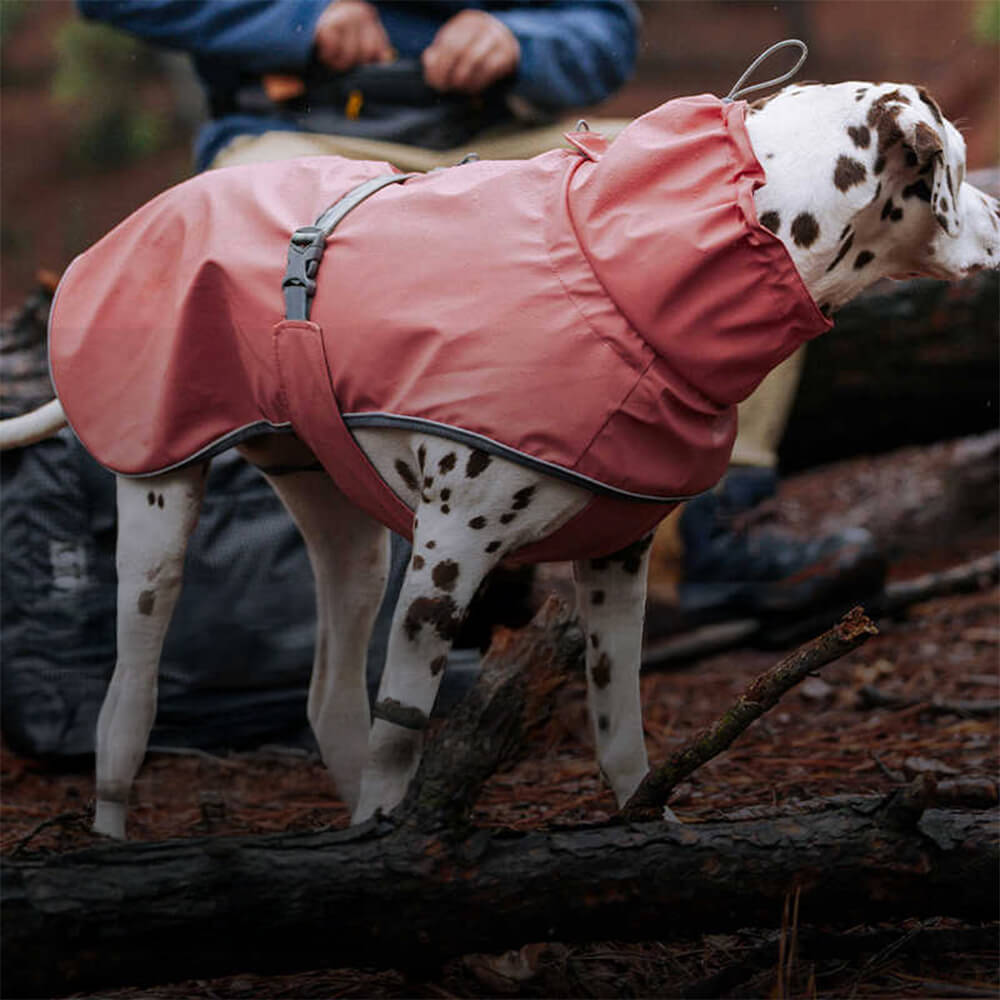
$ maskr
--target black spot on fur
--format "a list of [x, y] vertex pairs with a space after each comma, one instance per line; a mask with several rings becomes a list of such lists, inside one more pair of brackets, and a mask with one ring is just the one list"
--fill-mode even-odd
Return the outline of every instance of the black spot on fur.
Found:
[[462, 615], [454, 601], [449, 595], [435, 597], [421, 597], [414, 600], [409, 607], [404, 618], [403, 627], [408, 638], [412, 641], [416, 639], [424, 625], [429, 625], [442, 640], [451, 641], [457, 633], [461, 624]]
[[442, 514], [446, 515], [450, 513], [450, 506], [447, 504], [443, 504], [440, 509]]
[[760, 225], [767, 229], [776, 235], [780, 227], [780, 218], [779, 213], [773, 211], [769, 211], [760, 216]]
[[934, 119], [939, 125], [943, 125], [944, 121], [938, 105], [923, 88], [918, 88], [918, 95], [921, 101], [929, 108]]
[[605, 592], [602, 590], [595, 590], [591, 592], [591, 603], [598, 606], [603, 604], [605, 599]]
[[434, 549], [436, 546], [436, 541], [432, 540], [430, 540], [426, 543], [426, 547], [429, 549]]
[[456, 454], [452, 452], [441, 458], [438, 464], [438, 469], [440, 474], [444, 474], [450, 471], [455, 467], [457, 460]]
[[609, 725], [609, 720], [607, 716], [603, 713], [598, 716], [598, 727], [599, 731], [604, 732], [608, 731]]
[[487, 523], [487, 519], [482, 516], [476, 516], [468, 522], [469, 527], [475, 530], [479, 530], [485, 527]]
[[933, 194], [925, 181], [921, 179], [905, 187], [902, 192], [902, 198], [905, 200], [915, 197], [923, 201], [930, 203]]
[[436, 587], [449, 592], [453, 590], [456, 582], [459, 576], [459, 567], [457, 563], [452, 560], [443, 560], [436, 565], [432, 571], [432, 579]]
[[862, 250], [857, 256], [854, 262], [854, 269], [859, 270], [865, 267], [875, 258], [875, 254], [867, 250]]
[[513, 510], [521, 510], [527, 507], [531, 503], [533, 496], [536, 491], [536, 486], [532, 485], [524, 488], [515, 492], [512, 507]]
[[150, 506], [154, 506], [156, 502], [156, 496], [154, 492], [150, 491], [147, 496], [147, 501]]
[[147, 616], [152, 615], [155, 605], [155, 591], [149, 590], [145, 590], [140, 593], [137, 603], [137, 609], [140, 614]]
[[489, 553], [493, 553], [497, 551], [501, 548], [502, 542], [497, 540], [495, 540], [486, 545], [485, 552]]
[[474, 478], [481, 474], [489, 465], [493, 459], [485, 452], [477, 449], [472, 452], [469, 457], [466, 468], [466, 474], [467, 478]]
[[871, 133], [869, 129], [865, 124], [857, 127], [853, 126], [847, 128], [847, 132], [856, 147], [863, 149], [867, 149], [871, 143]]
[[423, 471], [425, 467], [426, 457], [426, 447], [422, 443], [418, 448], [418, 462], [420, 470]]
[[451, 491], [448, 487], [441, 490], [440, 499], [444, 502], [448, 501], [451, 495]]
[[516, 513], [506, 513], [500, 516], [499, 520], [501, 524], [508, 524], [513, 521], [516, 517]]
[[424, 489], [429, 488], [433, 485], [433, 477], [429, 476], [425, 476], [423, 480], [423, 485]]
[[935, 217], [939, 224], [943, 229], [947, 230], [948, 226], [948, 218], [941, 213], [936, 213]]
[[447, 655], [440, 655], [433, 660], [430, 665], [431, 674], [435, 676], [443, 671], [447, 664]]
[[838, 190], [845, 193], [852, 187], [863, 183], [867, 177], [867, 170], [864, 164], [853, 158], [842, 155], [838, 159], [834, 172], [833, 181]]
[[591, 678], [596, 687], [603, 690], [610, 683], [611, 675], [611, 663], [610, 659], [606, 653], [602, 653], [597, 662], [591, 669]]
[[615, 553], [590, 560], [590, 567], [596, 571], [604, 571], [613, 563], [620, 563], [624, 572], [633, 575], [639, 572], [646, 551], [652, 543], [653, 535], [649, 534]]
[[599, 648], [600, 642], [600, 636], [596, 633], [590, 633], [590, 640], [592, 648], [596, 649]]
[[791, 235], [797, 245], [806, 248], [812, 245], [820, 235], [820, 228], [818, 222], [811, 213], [803, 212], [796, 216], [791, 225]]
[[418, 571], [422, 569], [425, 565], [425, 561], [423, 557], [419, 554], [415, 554], [412, 559], [412, 565], [413, 569]]
[[854, 239], [854, 234], [852, 233], [845, 243], [841, 247], [838, 253], [826, 270], [828, 273], [841, 262], [853, 245]]
[[881, 174], [885, 167], [886, 163], [886, 158], [883, 154], [877, 157], [873, 167], [873, 171], [875, 175]]
[[411, 490], [418, 490], [419, 484], [416, 475], [407, 463], [397, 459], [394, 466], [398, 474], [406, 486]]
[[880, 216], [883, 221], [890, 217], [895, 209], [892, 199], [891, 198], [886, 201]]
[[941, 212], [946, 213], [949, 211], [949, 204], [948, 200], [945, 196], [941, 196], [939, 203], [939, 208]]
[[876, 131], [878, 138], [878, 153], [884, 153], [892, 146], [903, 139], [903, 134], [897, 120], [902, 110], [899, 104], [910, 104], [909, 100], [898, 90], [894, 90], [877, 98], [869, 109], [867, 117], [867, 124]]

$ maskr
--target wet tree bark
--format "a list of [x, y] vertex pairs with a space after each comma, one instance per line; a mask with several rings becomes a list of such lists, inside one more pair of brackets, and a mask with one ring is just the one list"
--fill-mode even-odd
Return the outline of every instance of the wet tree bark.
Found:
[[781, 466], [786, 473], [861, 454], [878, 453], [913, 444], [930, 443], [994, 429], [1000, 396], [995, 374], [1000, 357], [996, 334], [1000, 296], [1000, 274], [986, 271], [955, 285], [928, 279], [881, 283], [837, 313], [833, 331], [808, 345], [802, 379], [780, 450]]
[[273, 972], [323, 967], [389, 967], [427, 970], [448, 957], [478, 951], [496, 952], [531, 941], [668, 939], [702, 931], [776, 925], [786, 893], [801, 886], [801, 920], [846, 926], [902, 916], [948, 915], [973, 920], [995, 918], [998, 904], [997, 813], [892, 807], [877, 798], [828, 801], [822, 811], [740, 821], [684, 825], [648, 823], [525, 833], [480, 830], [458, 840], [382, 820], [350, 831], [260, 838], [229, 838], [103, 846], [80, 853], [6, 864], [3, 871], [3, 995], [26, 997], [250, 971]]

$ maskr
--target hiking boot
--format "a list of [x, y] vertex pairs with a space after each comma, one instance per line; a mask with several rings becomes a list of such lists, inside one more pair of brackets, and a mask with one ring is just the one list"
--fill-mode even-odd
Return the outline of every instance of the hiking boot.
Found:
[[824, 630], [853, 605], [871, 599], [882, 591], [887, 563], [869, 531], [861, 528], [847, 528], [822, 537], [802, 539], [777, 528], [759, 524], [762, 506], [777, 493], [777, 473], [769, 469], [733, 467], [715, 490], [687, 502], [680, 516], [679, 529], [684, 552], [672, 632], [720, 622], [755, 618], [761, 627], [754, 641], [767, 645], [784, 644]]

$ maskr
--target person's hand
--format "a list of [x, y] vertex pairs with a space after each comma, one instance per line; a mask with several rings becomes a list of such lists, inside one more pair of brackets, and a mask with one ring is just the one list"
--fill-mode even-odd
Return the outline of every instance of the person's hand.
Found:
[[393, 50], [375, 7], [363, 0], [333, 0], [321, 14], [317, 23], [314, 36], [315, 51], [320, 61], [335, 72], [344, 72], [358, 65], [388, 61], [393, 58]]
[[492, 84], [515, 71], [520, 59], [520, 46], [512, 32], [498, 19], [481, 10], [465, 9], [451, 18], [441, 26], [431, 44], [421, 56], [425, 81], [437, 91], [457, 91], [469, 94], [480, 93]]

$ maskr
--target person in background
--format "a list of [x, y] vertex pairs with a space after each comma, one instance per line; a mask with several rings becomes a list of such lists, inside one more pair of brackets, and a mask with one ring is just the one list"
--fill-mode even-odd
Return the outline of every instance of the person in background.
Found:
[[[205, 91], [211, 116], [196, 137], [196, 169], [302, 155], [334, 154], [391, 161], [402, 170], [424, 170], [456, 163], [474, 144], [481, 158], [522, 158], [559, 146], [565, 126], [552, 127], [559, 113], [601, 102], [621, 86], [632, 73], [637, 52], [639, 15], [631, 0], [516, 0], [376, 2], [353, 0], [77, 0], [81, 13], [159, 45], [189, 53]], [[338, 88], [335, 78], [354, 72], [357, 83]], [[442, 117], [450, 119], [452, 129], [435, 128]]]

